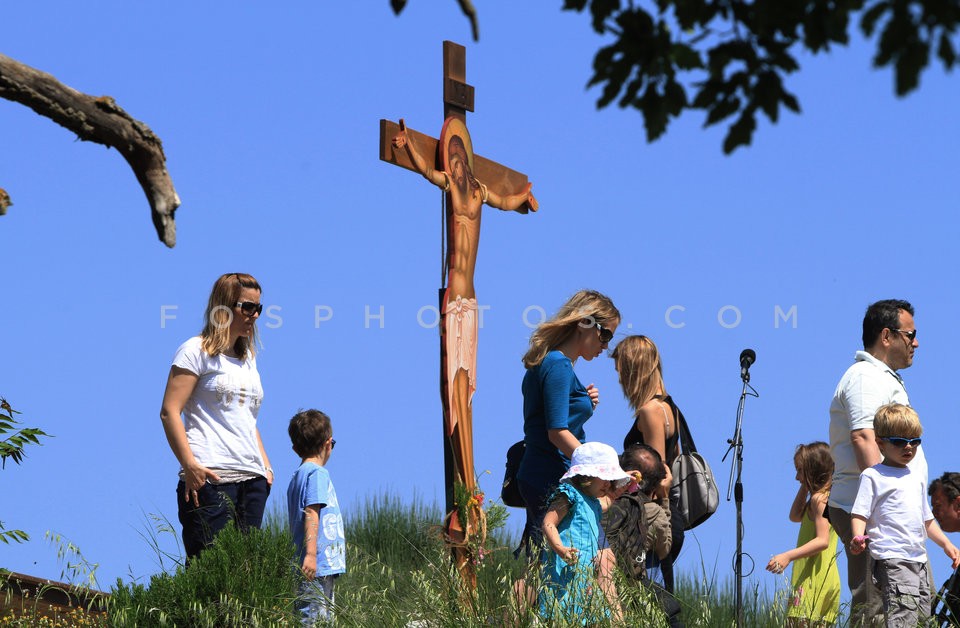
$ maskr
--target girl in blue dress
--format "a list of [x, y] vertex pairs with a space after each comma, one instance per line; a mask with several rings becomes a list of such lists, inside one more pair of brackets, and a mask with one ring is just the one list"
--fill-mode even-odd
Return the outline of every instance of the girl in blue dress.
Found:
[[[615, 450], [607, 444], [589, 441], [575, 449], [571, 460], [572, 464], [549, 501], [549, 506], [542, 522], [543, 537], [549, 550], [543, 554], [543, 572], [544, 584], [539, 601], [541, 613], [545, 619], [560, 618], [578, 620], [587, 626], [604, 620], [608, 612], [598, 601], [604, 599], [604, 595], [594, 595], [597, 585], [597, 560], [601, 513], [609, 504], [616, 489], [624, 487], [632, 480], [640, 481], [638, 471], [633, 477], [622, 470]], [[622, 616], [619, 607], [611, 609], [615, 618]], [[616, 600], [615, 590], [611, 599]]]

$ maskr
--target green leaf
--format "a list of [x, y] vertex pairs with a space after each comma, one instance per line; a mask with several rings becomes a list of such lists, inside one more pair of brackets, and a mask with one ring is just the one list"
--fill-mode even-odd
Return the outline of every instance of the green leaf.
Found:
[[665, 132], [668, 121], [668, 117], [663, 104], [663, 99], [656, 89], [654, 85], [649, 85], [640, 100], [640, 107], [643, 112], [647, 134], [647, 141], [651, 142], [659, 138]]
[[563, 5], [562, 10], [575, 10], [581, 13], [586, 6], [588, 0], [565, 0]]
[[665, 97], [664, 102], [667, 112], [676, 118], [688, 105], [686, 93], [682, 85], [674, 80], [670, 79], [665, 86], [664, 95]]
[[785, 90], [781, 90], [781, 100], [786, 107], [795, 113], [800, 113], [800, 107], [797, 99], [794, 95], [790, 93]]
[[754, 90], [754, 101], [766, 115], [771, 122], [776, 123], [778, 119], [778, 113], [780, 98], [782, 87], [779, 76], [769, 71], [761, 73], [758, 77]]
[[766, 46], [766, 57], [765, 61], [769, 64], [780, 68], [787, 73], [791, 73], [799, 69], [799, 65], [794, 57], [788, 51], [786, 45], [770, 45]]
[[732, 96], [719, 101], [709, 110], [705, 126], [710, 126], [719, 122], [737, 112], [741, 106], [741, 102], [739, 98]]
[[865, 12], [861, 18], [860, 27], [865, 36], [871, 37], [878, 21], [885, 13], [891, 9], [890, 2], [882, 1], [877, 3]]
[[643, 88], [646, 81], [643, 76], [639, 76], [631, 80], [624, 90], [624, 94], [621, 98], [618, 104], [622, 108], [632, 105], [636, 99], [638, 92]]
[[929, 64], [929, 46], [926, 42], [915, 41], [908, 44], [900, 54], [895, 65], [896, 92], [898, 96], [903, 96], [916, 89], [919, 83], [919, 73]]
[[11, 530], [7, 531], [2, 529], [2, 524], [0, 524], [0, 539], [4, 544], [8, 544], [11, 542], [21, 543], [29, 541], [29, 535], [25, 532], [21, 530]]
[[[615, 11], [620, 9], [620, 0], [591, 0], [592, 25], [595, 31], [601, 34], [605, 32], [605, 22]], [[647, 14], [638, 8], [636, 11], [640, 11]]]
[[680, 43], [675, 43], [671, 49], [671, 59], [678, 69], [685, 70], [698, 69], [704, 67], [703, 61], [698, 51], [686, 44]]
[[719, 98], [720, 92], [721, 82], [717, 80], [710, 80], [701, 84], [700, 90], [696, 94], [692, 103], [692, 108], [703, 109], [707, 109]]
[[753, 109], [746, 108], [741, 114], [738, 120], [729, 129], [728, 133], [723, 142], [723, 153], [730, 155], [738, 146], [750, 146], [753, 132], [756, 126], [755, 118]]
[[943, 32], [940, 37], [937, 54], [942, 61], [947, 70], [951, 70], [957, 58], [951, 42], [947, 32]]
[[907, 14], [894, 12], [891, 18], [886, 24], [879, 38], [877, 52], [874, 58], [875, 67], [882, 67], [890, 64], [899, 53], [916, 35], [915, 27]]

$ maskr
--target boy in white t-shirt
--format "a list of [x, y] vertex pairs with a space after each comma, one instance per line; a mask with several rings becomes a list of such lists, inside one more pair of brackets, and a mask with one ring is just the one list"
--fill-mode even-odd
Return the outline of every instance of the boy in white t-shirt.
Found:
[[851, 527], [853, 535], [850, 545], [852, 554], [860, 554], [868, 546], [875, 563], [874, 576], [882, 592], [887, 627], [914, 626], [927, 620], [931, 606], [925, 541], [928, 536], [943, 549], [955, 568], [960, 564], [960, 552], [946, 537], [933, 517], [927, 500], [924, 479], [906, 466], [914, 457], [921, 442], [922, 427], [917, 413], [909, 406], [894, 403], [879, 407], [875, 415], [874, 426], [876, 441], [883, 458], [880, 463], [863, 471], [860, 477], [858, 493], [852, 511]]

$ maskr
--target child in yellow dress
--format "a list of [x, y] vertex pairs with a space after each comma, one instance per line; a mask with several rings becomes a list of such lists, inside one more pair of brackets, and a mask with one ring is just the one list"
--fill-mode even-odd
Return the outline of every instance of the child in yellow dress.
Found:
[[801, 524], [796, 548], [771, 557], [766, 569], [779, 575], [794, 561], [792, 576], [792, 593], [788, 606], [786, 627], [828, 626], [835, 623], [839, 612], [840, 592], [840, 580], [836, 562], [838, 537], [823, 513], [827, 503], [834, 467], [829, 447], [826, 443], [819, 441], [797, 447], [794, 457], [797, 479], [800, 485], [790, 510], [790, 520]]

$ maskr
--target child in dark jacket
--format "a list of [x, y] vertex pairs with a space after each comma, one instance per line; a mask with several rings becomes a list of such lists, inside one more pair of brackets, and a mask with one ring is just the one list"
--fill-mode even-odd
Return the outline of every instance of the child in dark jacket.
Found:
[[602, 518], [603, 528], [616, 557], [618, 565], [629, 581], [652, 592], [657, 599], [672, 628], [684, 627], [680, 615], [681, 609], [678, 601], [663, 588], [648, 578], [645, 566], [647, 553], [655, 552], [659, 559], [668, 555], [672, 546], [671, 516], [669, 502], [669, 491], [673, 476], [657, 451], [648, 445], [639, 444], [628, 447], [621, 457], [621, 467], [628, 472], [633, 470], [640, 471], [643, 479], [634, 492], [625, 492], [615, 500]]

